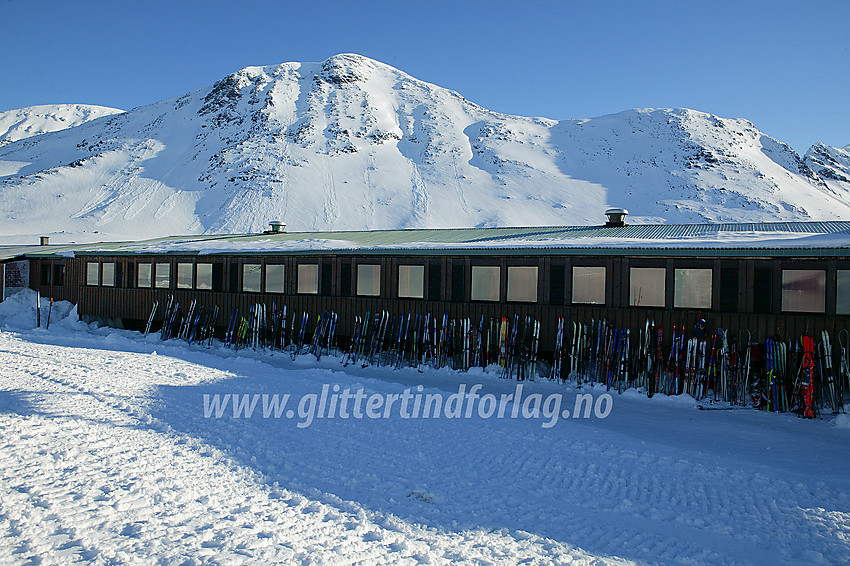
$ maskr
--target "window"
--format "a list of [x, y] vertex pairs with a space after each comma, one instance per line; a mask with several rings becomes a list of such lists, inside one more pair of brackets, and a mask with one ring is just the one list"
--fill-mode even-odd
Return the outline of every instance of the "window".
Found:
[[176, 275], [177, 275], [176, 285], [178, 289], [192, 289], [193, 283], [193, 267], [191, 263], [178, 263]]
[[111, 262], [107, 262], [102, 264], [101, 273], [103, 286], [115, 286], [116, 282], [115, 271], [115, 263]]
[[261, 292], [261, 272], [262, 268], [261, 264], [243, 264], [242, 291], [245, 292]]
[[424, 298], [424, 265], [399, 265], [398, 296], [401, 298]]
[[275, 265], [266, 265], [265, 280], [265, 293], [285, 293], [284, 282], [284, 265], [273, 264]]
[[850, 314], [850, 270], [837, 270], [836, 304], [836, 314], [843, 315]]
[[550, 287], [549, 291], [550, 295], [549, 296], [550, 304], [557, 305], [563, 305], [565, 297], [566, 270], [566, 266], [561, 264], [553, 264], [550, 269], [549, 283]]
[[155, 263], [155, 288], [170, 288], [170, 263]]
[[758, 267], [754, 269], [754, 279], [753, 283], [754, 291], [753, 308], [755, 313], [764, 314], [770, 313], [774, 310], [773, 305], [774, 288], [773, 284], [774, 278], [773, 273], [773, 269], [768, 267]]
[[49, 264], [42, 264], [40, 267], [40, 285], [50, 285], [50, 278], [51, 272]]
[[517, 267], [507, 267], [507, 300], [519, 302], [537, 302], [538, 278], [538, 267]]
[[465, 300], [465, 265], [460, 261], [455, 261], [452, 263], [451, 292], [452, 301], [457, 302], [461, 302]]
[[605, 304], [606, 282], [606, 269], [604, 266], [596, 267], [581, 267], [577, 266], [572, 268], [572, 303], [579, 304]]
[[201, 290], [213, 290], [213, 264], [207, 263], [200, 263], [195, 265], [196, 275], [196, 289]]
[[666, 268], [630, 268], [630, 306], [647, 307], [665, 307], [665, 288]]
[[821, 313], [825, 312], [825, 300], [826, 272], [822, 270], [782, 270], [782, 310], [786, 312], [806, 312]]
[[332, 283], [333, 277], [332, 272], [333, 266], [329, 263], [321, 263], [320, 282], [321, 296], [331, 296], [332, 292]]
[[147, 288], [151, 287], [152, 281], [152, 264], [148, 263], [138, 263], [137, 286], [141, 288]]
[[344, 261], [340, 266], [340, 287], [339, 292], [341, 297], [350, 297], [352, 294], [352, 264], [348, 261]]
[[442, 300], [442, 278], [441, 261], [431, 261], [429, 267], [428, 298], [429, 300], [436, 301]]
[[498, 301], [500, 298], [500, 267], [494, 266], [473, 266], [472, 271], [471, 294], [471, 300], [484, 301]]
[[212, 263], [212, 291], [220, 292], [224, 290], [224, 263], [220, 262]]
[[100, 267], [98, 263], [94, 262], [88, 262], [86, 265], [86, 284], [94, 286], [99, 285]]
[[380, 265], [364, 265], [357, 265], [357, 295], [364, 296], [380, 296]]
[[721, 311], [728, 312], [738, 312], [739, 282], [739, 269], [736, 267], [724, 267], [720, 269], [720, 302], [719, 307]]
[[712, 308], [712, 269], [674, 269], [674, 308], [708, 309]]
[[53, 268], [53, 285], [58, 286], [64, 286], [64, 282], [65, 266], [60, 264], [55, 264]]
[[297, 266], [298, 273], [297, 282], [297, 292], [300, 294], [318, 294], [318, 264], [301, 264]]

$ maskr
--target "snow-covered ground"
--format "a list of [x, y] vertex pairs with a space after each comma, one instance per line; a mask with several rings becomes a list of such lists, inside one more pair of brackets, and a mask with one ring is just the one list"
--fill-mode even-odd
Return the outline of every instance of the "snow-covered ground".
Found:
[[[676, 564], [845, 564], [850, 554], [850, 433], [846, 418], [810, 421], [752, 410], [697, 411], [689, 398], [644, 397], [632, 392], [613, 396], [609, 411], [591, 411], [591, 418], [511, 418], [513, 404], [507, 404], [504, 417], [482, 418], [475, 409], [470, 418], [403, 418], [397, 403], [387, 418], [348, 417], [306, 419], [299, 411], [320, 395], [324, 385], [386, 399], [405, 391], [448, 398], [463, 384], [500, 398], [515, 392], [517, 383], [499, 379], [496, 372], [343, 367], [339, 358], [302, 356], [293, 361], [288, 354], [210, 348], [79, 323], [69, 304], [55, 305], [49, 330], [36, 329], [32, 295], [23, 292], [0, 305], [0, 563], [191, 564], [275, 563]], [[293, 417], [264, 415], [262, 396], [250, 418], [234, 418], [231, 404], [218, 416], [206, 406], [217, 395], [290, 395]], [[572, 409], [577, 390], [546, 381], [524, 384], [524, 398], [563, 399], [561, 408]], [[598, 404], [606, 391], [585, 389]]]

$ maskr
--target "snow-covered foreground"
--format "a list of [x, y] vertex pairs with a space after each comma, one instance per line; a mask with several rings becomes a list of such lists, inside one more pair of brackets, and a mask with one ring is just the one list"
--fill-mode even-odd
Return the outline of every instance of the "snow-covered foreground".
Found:
[[[608, 418], [560, 418], [549, 428], [544, 418], [510, 418], [510, 403], [503, 418], [420, 418], [402, 418], [397, 405], [388, 418], [334, 418], [315, 418], [308, 427], [298, 413], [298, 400], [320, 395], [323, 385], [385, 397], [408, 390], [449, 398], [462, 383], [499, 397], [515, 392], [516, 383], [498, 379], [498, 373], [400, 370], [342, 365], [337, 357], [291, 359], [288, 354], [212, 349], [78, 323], [67, 305], [57, 305], [50, 330], [32, 329], [34, 316], [15, 296], [0, 308], [0, 563], [349, 563], [613, 564], [618, 563], [715, 564], [809, 564], [845, 562], [850, 554], [850, 431], [838, 421], [811, 421], [750, 410], [696, 411], [692, 400], [615, 394]], [[231, 404], [219, 416], [205, 416], [204, 395], [291, 395], [294, 417], [263, 415], [262, 396], [250, 418], [234, 418]], [[572, 411], [575, 389], [540, 381], [524, 385], [525, 396], [563, 394], [563, 407]], [[590, 390], [598, 402], [605, 389]]]

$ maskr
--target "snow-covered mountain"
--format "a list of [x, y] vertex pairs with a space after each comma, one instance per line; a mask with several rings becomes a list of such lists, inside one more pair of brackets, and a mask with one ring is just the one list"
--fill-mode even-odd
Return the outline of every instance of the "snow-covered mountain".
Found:
[[99, 106], [80, 104], [58, 104], [56, 105], [40, 105], [6, 111], [0, 111], [0, 147], [15, 141], [38, 135], [43, 133], [57, 131], [77, 126], [94, 119], [123, 112], [123, 110]]
[[810, 148], [804, 158], [806, 165], [818, 174], [832, 190], [841, 195], [846, 200], [850, 194], [850, 145], [840, 148], [831, 147], [819, 142]]
[[56, 240], [128, 239], [173, 234], [260, 231], [273, 219], [285, 221], [291, 230], [523, 225], [598, 224], [607, 206], [629, 207], [630, 221], [783, 220], [850, 218], [850, 197], [833, 186], [787, 145], [762, 133], [744, 119], [726, 119], [688, 109], [637, 109], [592, 119], [559, 121], [504, 115], [480, 107], [454, 92], [416, 79], [392, 67], [358, 55], [343, 54], [321, 63], [294, 63], [241, 69], [207, 88], [60, 131], [14, 142], [0, 149], [0, 239], [31, 241], [35, 235], [66, 232]]

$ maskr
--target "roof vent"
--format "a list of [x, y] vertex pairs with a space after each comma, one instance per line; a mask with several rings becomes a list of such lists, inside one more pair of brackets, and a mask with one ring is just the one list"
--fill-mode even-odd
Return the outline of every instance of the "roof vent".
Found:
[[49, 237], [47, 236], [40, 236], [40, 244], [41, 246], [45, 246], [49, 245]]
[[603, 226], [608, 227], [620, 227], [625, 226], [624, 218], [628, 213], [627, 209], [617, 208], [610, 208], [605, 211], [605, 214], [608, 218], [608, 222]]
[[268, 234], [272, 234], [285, 233], [286, 231], [286, 223], [279, 221], [269, 221], [270, 229], [264, 233]]

